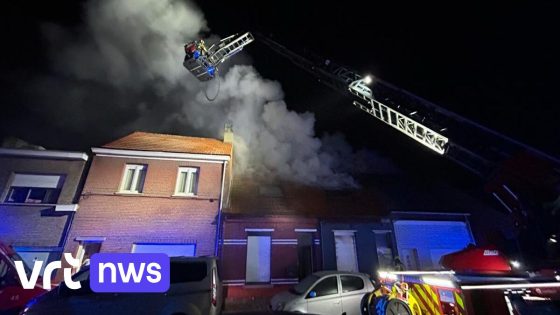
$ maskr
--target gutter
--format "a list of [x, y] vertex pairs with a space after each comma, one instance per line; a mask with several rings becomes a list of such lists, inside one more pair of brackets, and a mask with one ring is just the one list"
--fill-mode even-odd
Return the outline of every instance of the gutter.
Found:
[[216, 230], [215, 245], [214, 256], [218, 257], [219, 253], [219, 247], [221, 235], [222, 217], [223, 198], [225, 182], [225, 177], [227, 166], [227, 161], [223, 161], [223, 167], [221, 185], [220, 197], [218, 213]]

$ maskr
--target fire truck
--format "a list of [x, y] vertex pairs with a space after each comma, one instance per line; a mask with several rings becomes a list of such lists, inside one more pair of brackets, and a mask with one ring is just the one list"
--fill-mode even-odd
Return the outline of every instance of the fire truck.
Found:
[[376, 290], [368, 296], [363, 313], [370, 315], [401, 314], [424, 315], [477, 315], [482, 314], [537, 315], [560, 314], [560, 276], [556, 270], [543, 270], [536, 272], [522, 271], [495, 248], [481, 248], [472, 246], [460, 251], [443, 256], [440, 263], [446, 270], [424, 271], [380, 271], [376, 283]]
[[[14, 261], [23, 261], [15, 251], [10, 247], [1, 242], [0, 243], [0, 314], [17, 314], [25, 305], [29, 301], [33, 298], [47, 291], [41, 287], [42, 280], [38, 278], [37, 285], [32, 289], [24, 289], [17, 274], [17, 273]], [[31, 274], [31, 270], [24, 264], [27, 274]]]

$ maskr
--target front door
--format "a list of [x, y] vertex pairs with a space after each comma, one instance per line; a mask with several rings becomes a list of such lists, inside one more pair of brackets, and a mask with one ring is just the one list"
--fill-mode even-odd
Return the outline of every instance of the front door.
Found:
[[299, 233], [298, 238], [297, 244], [298, 260], [298, 277], [300, 280], [310, 275], [313, 271], [313, 253], [312, 248], [313, 244], [312, 235], [311, 233]]
[[329, 276], [320, 281], [311, 289], [306, 298], [307, 302], [307, 313], [313, 314], [330, 315], [342, 315], [342, 306], [340, 293], [337, 276]]
[[358, 272], [358, 267], [356, 251], [355, 238], [355, 231], [334, 231], [335, 241], [335, 246], [337, 266], [337, 270], [341, 271]]

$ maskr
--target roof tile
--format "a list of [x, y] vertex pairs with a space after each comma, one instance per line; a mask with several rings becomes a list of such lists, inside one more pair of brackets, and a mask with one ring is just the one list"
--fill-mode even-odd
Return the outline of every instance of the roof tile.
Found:
[[209, 138], [193, 137], [155, 133], [151, 133], [136, 131], [126, 136], [111, 142], [102, 146], [103, 148], [133, 150], [184, 153], [219, 155], [232, 155], [232, 144], [215, 139]]

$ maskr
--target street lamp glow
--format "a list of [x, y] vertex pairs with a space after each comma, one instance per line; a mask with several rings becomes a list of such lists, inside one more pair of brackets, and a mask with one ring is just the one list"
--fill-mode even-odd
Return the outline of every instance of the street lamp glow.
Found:
[[370, 75], [366, 75], [368, 76], [365, 76], [363, 80], [366, 85], [370, 84], [372, 81], [372, 77]]
[[549, 241], [553, 243], [557, 243], [557, 242], [556, 238], [551, 237], [550, 239], [549, 237]]

